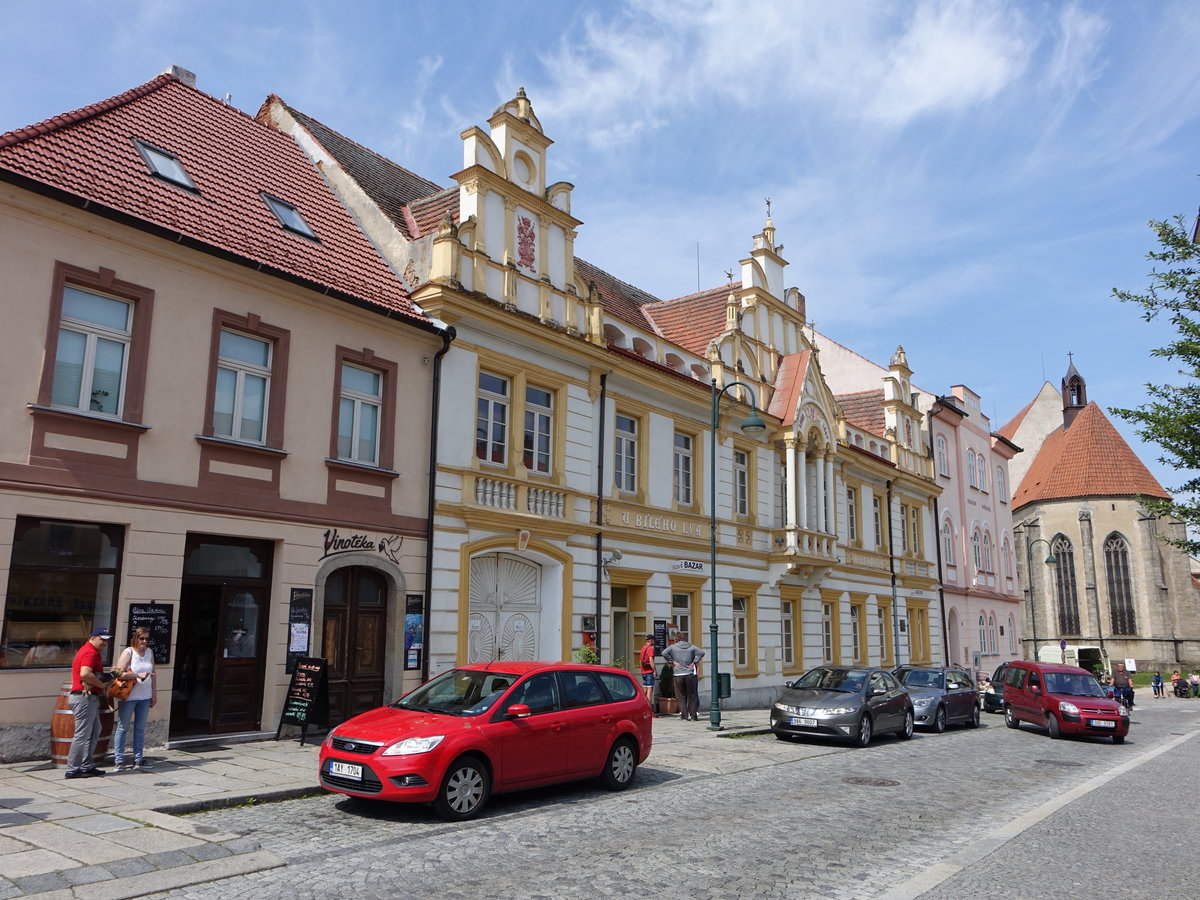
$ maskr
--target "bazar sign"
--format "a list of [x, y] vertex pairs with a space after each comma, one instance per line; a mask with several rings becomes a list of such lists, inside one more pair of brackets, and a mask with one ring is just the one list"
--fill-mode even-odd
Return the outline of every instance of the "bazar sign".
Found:
[[695, 537], [702, 536], [701, 524], [683, 521], [659, 514], [628, 511], [621, 511], [620, 516], [622, 525], [640, 529], [676, 535]]
[[684, 560], [680, 559], [671, 563], [671, 571], [677, 573], [689, 573], [699, 575], [707, 575], [707, 568], [704, 562], [692, 560]]

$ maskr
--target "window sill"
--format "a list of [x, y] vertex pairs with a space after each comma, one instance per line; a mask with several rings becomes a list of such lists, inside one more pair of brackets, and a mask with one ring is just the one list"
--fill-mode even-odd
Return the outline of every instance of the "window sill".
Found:
[[330, 458], [325, 458], [327, 468], [344, 471], [358, 475], [366, 475], [389, 479], [396, 479], [402, 474], [398, 471], [368, 464], [346, 460]]
[[250, 454], [280, 459], [290, 456], [289, 451], [244, 442], [226, 438], [203, 435], [195, 435], [197, 442], [203, 445], [240, 451]]
[[143, 433], [149, 430], [151, 426], [106, 416], [98, 415], [80, 410], [56, 407], [51, 407], [34, 404], [27, 404], [27, 408], [31, 414], [51, 418], [58, 418], [70, 421], [82, 421], [102, 427], [111, 427], [116, 430], [123, 430], [136, 433]]

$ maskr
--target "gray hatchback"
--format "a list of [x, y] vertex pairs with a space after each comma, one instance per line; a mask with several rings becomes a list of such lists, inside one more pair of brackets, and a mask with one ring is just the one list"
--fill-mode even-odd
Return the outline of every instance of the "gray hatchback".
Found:
[[771, 729], [780, 741], [802, 736], [828, 737], [849, 741], [861, 747], [867, 746], [875, 733], [892, 731], [902, 739], [911, 738], [915, 721], [912, 701], [903, 686], [886, 670], [869, 667], [821, 666], [811, 670], [795, 681], [787, 683], [781, 695], [770, 709]]
[[979, 727], [980, 711], [976, 686], [969, 673], [957, 666], [941, 667], [904, 665], [892, 671], [911, 694], [917, 726], [927, 728], [939, 733], [943, 732], [948, 724], [962, 723], [971, 728]]

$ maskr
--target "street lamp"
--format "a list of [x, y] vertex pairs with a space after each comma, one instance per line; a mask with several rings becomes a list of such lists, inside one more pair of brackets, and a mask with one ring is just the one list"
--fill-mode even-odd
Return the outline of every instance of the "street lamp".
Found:
[[1029, 598], [1033, 636], [1033, 660], [1038, 661], [1038, 643], [1036, 623], [1036, 605], [1034, 593], [1032, 570], [1032, 547], [1038, 543], [1046, 544], [1048, 554], [1044, 564], [1051, 565], [1057, 564], [1057, 559], [1051, 551], [1051, 541], [1041, 538], [1030, 541], [1027, 536], [1026, 544], [1027, 558], [1027, 579], [1029, 583]]
[[738, 381], [733, 381], [718, 390], [716, 379], [712, 378], [712, 389], [710, 464], [710, 582], [711, 616], [710, 629], [711, 677], [710, 730], [721, 730], [721, 716], [719, 704], [719, 681], [716, 573], [717, 547], [717, 518], [716, 505], [717, 499], [716, 472], [717, 434], [719, 423], [719, 408], [722, 397], [733, 387], [740, 386], [751, 395], [751, 413], [740, 425], [741, 432], [749, 436], [759, 435], [767, 428], [766, 424], [756, 411], [757, 402], [753, 387]]

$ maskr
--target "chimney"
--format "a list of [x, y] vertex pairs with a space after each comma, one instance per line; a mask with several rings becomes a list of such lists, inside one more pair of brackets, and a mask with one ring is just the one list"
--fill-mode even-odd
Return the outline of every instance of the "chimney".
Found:
[[190, 87], [196, 87], [196, 77], [195, 73], [180, 66], [172, 64], [164, 70], [162, 74], [168, 74], [175, 77], [184, 84]]

